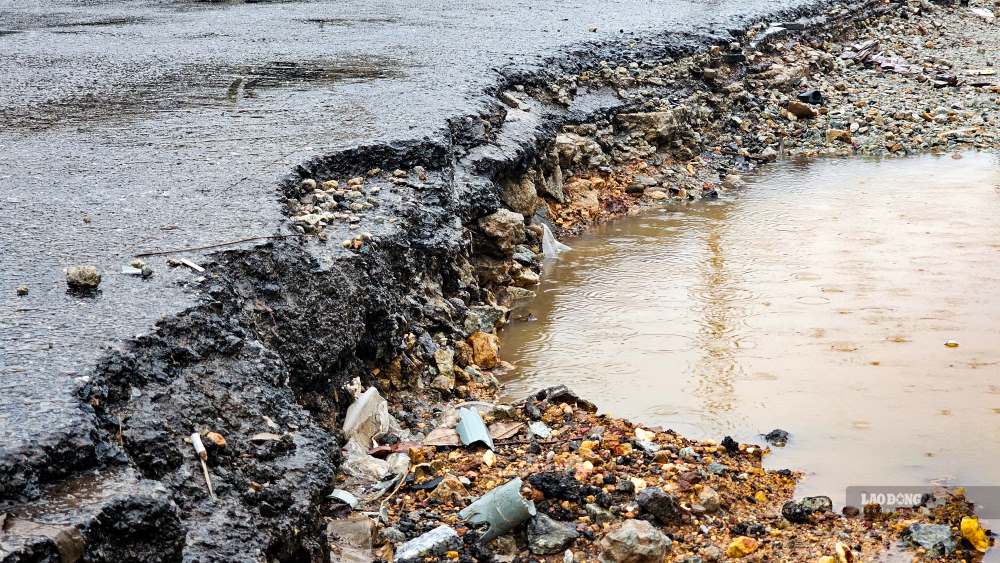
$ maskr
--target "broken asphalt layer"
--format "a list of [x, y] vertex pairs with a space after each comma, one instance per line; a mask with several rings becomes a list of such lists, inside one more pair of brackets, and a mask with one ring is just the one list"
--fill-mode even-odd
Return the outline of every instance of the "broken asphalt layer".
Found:
[[[491, 176], [516, 162], [561, 121], [580, 119], [613, 103], [614, 97], [582, 99], [568, 112], [535, 111], [485, 146], [471, 115], [499, 115], [493, 92], [506, 83], [545, 79], [547, 68], [659, 58], [729, 38], [728, 31], [767, 17], [788, 19], [798, 10], [823, 8], [807, 2], [625, 2], [430, 5], [420, 2], [362, 5], [351, 3], [184, 3], [0, 4], [0, 306], [0, 494], [9, 510], [35, 521], [76, 522], [94, 559], [188, 560], [284, 560], [316, 554], [316, 504], [332, 475], [339, 449], [329, 429], [347, 398], [337, 391], [369, 363], [387, 359], [408, 324], [440, 316], [413, 296], [420, 283], [450, 284], [449, 264], [462, 247], [462, 225], [499, 206]], [[277, 189], [281, 177], [286, 192], [302, 177], [348, 177], [376, 166], [409, 168], [419, 164], [433, 170], [425, 191], [385, 196], [377, 212], [332, 239], [366, 229], [379, 239], [378, 252], [354, 254], [335, 245], [284, 239], [182, 255], [209, 268], [206, 276], [150, 258], [155, 274], [148, 281], [118, 273], [137, 252], [197, 246], [286, 231]], [[231, 437], [229, 450], [253, 453], [253, 461], [220, 467], [219, 505], [210, 505], [186, 474], [196, 470], [189, 445], [177, 440], [195, 430], [218, 430]], [[105, 275], [99, 293], [83, 297], [66, 293], [62, 269], [74, 264], [93, 264]], [[52, 551], [51, 533], [32, 538], [2, 539], [0, 555]], [[268, 419], [286, 436], [275, 443], [242, 442], [234, 436], [265, 429]], [[250, 500], [224, 484], [265, 482], [273, 486]]]

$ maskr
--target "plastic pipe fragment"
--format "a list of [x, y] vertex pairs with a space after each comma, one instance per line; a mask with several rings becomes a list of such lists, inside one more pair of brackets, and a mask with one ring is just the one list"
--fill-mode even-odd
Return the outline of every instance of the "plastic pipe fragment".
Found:
[[536, 509], [533, 502], [524, 498], [521, 493], [522, 482], [520, 478], [515, 478], [507, 483], [495, 488], [481, 497], [459, 512], [459, 516], [472, 526], [487, 525], [487, 529], [481, 536], [482, 542], [488, 542], [497, 536], [502, 535], [518, 526], [536, 514]]
[[455, 428], [461, 440], [464, 445], [469, 445], [480, 442], [491, 450], [494, 450], [494, 443], [487, 427], [478, 411], [470, 408], [460, 408], [458, 411], [459, 421]]

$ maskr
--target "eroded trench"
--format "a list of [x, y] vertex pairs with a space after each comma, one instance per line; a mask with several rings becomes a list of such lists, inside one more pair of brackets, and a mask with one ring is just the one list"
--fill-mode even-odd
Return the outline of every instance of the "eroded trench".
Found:
[[[441, 400], [495, 396], [499, 384], [497, 330], [510, 320], [511, 309], [535, 297], [542, 268], [542, 236], [546, 229], [564, 236], [662, 202], [711, 201], [741, 184], [738, 175], [776, 158], [761, 110], [769, 102], [762, 92], [792, 91], [817, 60], [794, 72], [767, 56], [767, 37], [817, 42], [858, 32], [866, 17], [890, 17], [899, 6], [863, 3], [833, 7], [824, 4], [787, 26], [759, 26], [718, 37], [672, 37], [651, 44], [597, 49], [586, 57], [554, 60], [546, 73], [508, 73], [481, 114], [452, 119], [445, 138], [360, 147], [301, 164], [282, 184], [280, 201], [290, 216], [281, 238], [255, 248], [215, 253], [202, 286], [203, 302], [101, 360], [79, 393], [94, 421], [95, 451], [63, 443], [13, 468], [3, 468], [6, 521], [3, 547], [15, 561], [321, 561], [329, 557], [325, 521], [342, 457], [339, 425], [352, 396], [345, 388], [355, 377], [389, 397], [401, 423], [413, 429]], [[216, 500], [209, 498], [189, 441], [192, 431], [205, 435]], [[728, 88], [736, 80], [757, 84], [749, 89]], [[747, 56], [757, 52], [764, 64], [747, 65]], [[441, 364], [481, 369], [446, 371]]]

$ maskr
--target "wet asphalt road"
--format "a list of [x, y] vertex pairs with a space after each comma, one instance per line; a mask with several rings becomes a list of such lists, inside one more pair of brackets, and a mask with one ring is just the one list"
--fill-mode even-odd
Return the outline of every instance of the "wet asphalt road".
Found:
[[[135, 252], [208, 244], [275, 232], [281, 217], [274, 190], [274, 180], [311, 156], [356, 144], [440, 134], [447, 118], [476, 110], [483, 90], [497, 79], [495, 69], [510, 64], [534, 64], [572, 44], [666, 31], [702, 31], [721, 28], [807, 0], [762, 1], [598, 0], [428, 2], [419, 0], [209, 4], [181, 2], [0, 2], [0, 436], [0, 459], [31, 443], [41, 446], [68, 433], [87, 434], [73, 390], [75, 378], [85, 374], [104, 348], [149, 330], [158, 318], [180, 311], [194, 301], [183, 285], [197, 275], [186, 269], [168, 270], [162, 257], [149, 260], [156, 276], [145, 281], [118, 273]], [[62, 269], [78, 263], [96, 264], [105, 276], [98, 296], [86, 298], [67, 295]], [[30, 288], [26, 298], [15, 295], [20, 285]]]

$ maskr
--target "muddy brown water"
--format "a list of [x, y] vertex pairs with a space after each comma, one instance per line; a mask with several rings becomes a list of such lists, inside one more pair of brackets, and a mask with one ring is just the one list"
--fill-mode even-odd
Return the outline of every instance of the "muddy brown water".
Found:
[[611, 414], [673, 429], [691, 437], [762, 442], [760, 434], [779, 427], [792, 433], [788, 446], [776, 449], [766, 462], [770, 468], [792, 467], [806, 472], [799, 494], [826, 494], [842, 504], [847, 485], [1000, 484], [1000, 157], [970, 153], [957, 160], [950, 156], [887, 160], [831, 160], [776, 164], [742, 191], [713, 202], [671, 207], [615, 222], [569, 242], [573, 249], [547, 265], [537, 298], [520, 311], [502, 336], [503, 353], [517, 368], [504, 387], [512, 399], [545, 385], [566, 384]]

